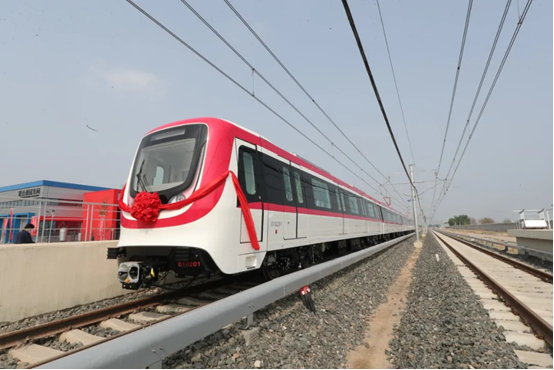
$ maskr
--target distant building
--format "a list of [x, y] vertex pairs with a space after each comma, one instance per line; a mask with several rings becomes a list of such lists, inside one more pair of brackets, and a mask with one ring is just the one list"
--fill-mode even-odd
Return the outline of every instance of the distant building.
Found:
[[101, 187], [60, 182], [43, 180], [33, 182], [0, 187], [0, 243], [9, 243], [15, 241], [15, 234], [28, 223], [32, 223], [36, 226], [33, 234], [35, 241], [40, 242], [74, 240], [106, 240], [118, 238], [116, 234], [119, 227], [119, 214], [116, 205], [120, 190]]

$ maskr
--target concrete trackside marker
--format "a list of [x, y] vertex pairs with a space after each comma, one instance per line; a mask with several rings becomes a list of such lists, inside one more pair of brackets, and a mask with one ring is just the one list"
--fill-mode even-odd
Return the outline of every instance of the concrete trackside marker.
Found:
[[136, 322], [143, 323], [148, 323], [160, 320], [164, 318], [169, 317], [169, 315], [159, 314], [161, 313], [147, 312], [140, 312], [138, 313], [129, 315], [129, 319]]
[[9, 354], [13, 357], [23, 362], [29, 363], [31, 365], [56, 357], [65, 353], [48, 347], [32, 344], [27, 346], [16, 349], [9, 350]]
[[407, 294], [412, 278], [412, 272], [421, 251], [422, 242], [420, 241], [420, 246], [414, 245], [415, 247], [410, 257], [392, 286], [390, 286], [387, 295], [388, 301], [378, 306], [375, 312], [369, 321], [369, 330], [366, 334], [365, 342], [366, 346], [359, 346], [348, 354], [347, 367], [353, 369], [379, 369], [392, 368], [385, 352], [389, 347], [389, 343], [393, 336], [394, 326], [400, 322], [401, 317], [406, 305]]
[[110, 319], [100, 323], [100, 327], [106, 328], [118, 331], [119, 332], [124, 332], [139, 328], [142, 326], [126, 322], [122, 320], [116, 319]]
[[75, 329], [61, 334], [59, 340], [63, 342], [66, 342], [74, 344], [80, 343], [84, 345], [88, 345], [93, 344], [100, 342], [104, 340], [104, 338], [97, 336], [89, 334], [79, 329]]
[[158, 313], [167, 314], [173, 314], [184, 313], [189, 311], [193, 308], [185, 306], [176, 304], [166, 304], [168, 305], [164, 305], [158, 306], [157, 305], [156, 310]]

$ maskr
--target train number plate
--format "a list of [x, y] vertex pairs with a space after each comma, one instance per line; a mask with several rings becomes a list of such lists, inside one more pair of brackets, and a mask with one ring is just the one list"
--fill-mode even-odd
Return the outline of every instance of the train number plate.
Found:
[[201, 267], [201, 262], [199, 261], [179, 261], [178, 260], [177, 265], [179, 268], [197, 268]]

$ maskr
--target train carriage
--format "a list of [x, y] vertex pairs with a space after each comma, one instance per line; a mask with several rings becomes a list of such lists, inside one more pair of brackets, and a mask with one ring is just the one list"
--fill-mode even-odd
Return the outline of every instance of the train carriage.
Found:
[[230, 275], [258, 269], [269, 279], [332, 257], [410, 232], [414, 229], [411, 221], [405, 216], [298, 156], [282, 150], [264, 138], [231, 122], [215, 118], [197, 118], [168, 124], [150, 131], [140, 143], [121, 200], [121, 235], [117, 247], [108, 249], [108, 258], [119, 259], [119, 278], [124, 288], [135, 289], [155, 283], [172, 271], [178, 277], [194, 276], [206, 272], [218, 272]]

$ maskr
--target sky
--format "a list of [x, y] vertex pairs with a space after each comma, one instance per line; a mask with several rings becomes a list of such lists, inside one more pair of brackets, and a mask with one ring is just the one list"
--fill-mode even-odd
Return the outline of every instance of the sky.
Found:
[[[377, 198], [383, 197], [296, 132], [123, 0], [72, 1], [4, 0], [0, 6], [0, 135], [1, 141], [0, 186], [44, 179], [119, 188], [127, 178], [137, 146], [146, 132], [165, 123], [207, 115], [227, 119], [254, 131], [288, 151], [294, 152]], [[345, 139], [270, 56], [222, 0], [189, 0], [190, 4], [218, 30], [244, 57], [334, 142], [328, 142], [259, 78], [178, 0], [136, 2], [157, 19], [279, 113], [378, 190], [381, 186], [362, 172], [360, 167], [383, 184], [389, 179], [401, 195], [396, 194], [390, 185], [383, 187], [393, 194], [392, 207], [404, 212], [411, 209], [407, 179], [387, 129], [340, 0], [230, 1], [325, 111], [383, 175], [379, 174]], [[443, 222], [454, 215], [465, 214], [475, 218], [491, 217], [497, 221], [514, 217], [513, 209], [552, 208], [553, 191], [552, 0], [534, 0], [497, 84], [449, 190], [436, 212], [435, 222]], [[434, 180], [443, 141], [468, 2], [381, 0], [380, 4], [414, 157], [410, 151], [375, 0], [350, 0], [350, 6], [393, 131], [406, 164], [414, 163], [424, 214], [431, 216]], [[474, 1], [453, 110], [439, 178], [446, 176], [464, 126], [506, 2], [498, 1]], [[513, 1], [471, 123], [472, 127], [525, 4], [524, 0]], [[338, 148], [349, 154], [356, 164], [343, 157]]]

